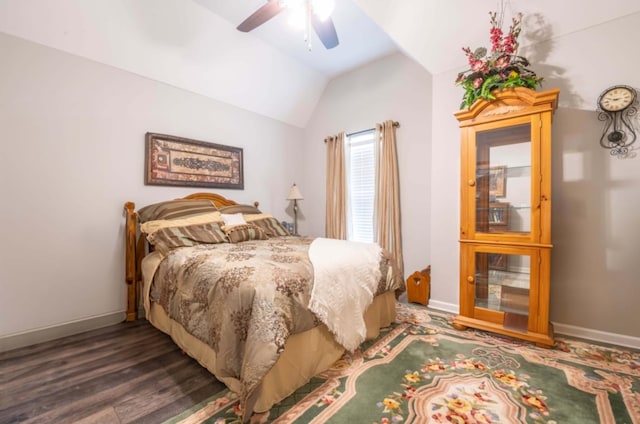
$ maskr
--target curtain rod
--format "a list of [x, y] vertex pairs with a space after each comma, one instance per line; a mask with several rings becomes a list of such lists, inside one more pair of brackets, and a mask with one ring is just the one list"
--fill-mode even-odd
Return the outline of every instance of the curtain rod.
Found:
[[[376, 129], [374, 128], [370, 128], [372, 129], [367, 129], [351, 133], [345, 134], [348, 136], [358, 135], [359, 134], [370, 131]], [[397, 121], [393, 121], [393, 127], [398, 128], [400, 127], [400, 123]]]
[[375, 128], [372, 128], [368, 129], [362, 130], [355, 132], [351, 133], [347, 133], [346, 136], [349, 137], [356, 135], [358, 135], [367, 132], [375, 130]]
[[[356, 135], [370, 131], [375, 130], [375, 128], [369, 128], [371, 129], [367, 129], [355, 132], [345, 134], [348, 137]], [[394, 128], [398, 128], [400, 127], [400, 123], [397, 121], [393, 121], [393, 126]], [[326, 139], [324, 141], [326, 144]]]

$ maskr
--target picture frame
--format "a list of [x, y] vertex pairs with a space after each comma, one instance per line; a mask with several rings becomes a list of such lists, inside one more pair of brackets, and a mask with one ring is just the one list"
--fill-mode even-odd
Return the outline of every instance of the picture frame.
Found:
[[490, 168], [489, 177], [489, 193], [491, 197], [501, 198], [505, 197], [506, 191], [506, 166], [496, 166]]
[[165, 134], [147, 132], [145, 136], [145, 184], [152, 185], [180, 186], [233, 189], [244, 189], [243, 162], [243, 149], [224, 145]]

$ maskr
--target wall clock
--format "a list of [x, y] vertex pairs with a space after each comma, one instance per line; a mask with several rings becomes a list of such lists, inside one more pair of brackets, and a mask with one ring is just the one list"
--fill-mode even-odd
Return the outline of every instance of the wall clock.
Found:
[[634, 143], [637, 137], [631, 119], [637, 112], [637, 93], [634, 88], [626, 85], [618, 85], [607, 88], [598, 96], [597, 105], [599, 112], [598, 119], [604, 122], [604, 127], [600, 142], [601, 146], [610, 150], [610, 155], [625, 155], [629, 153], [629, 146]]

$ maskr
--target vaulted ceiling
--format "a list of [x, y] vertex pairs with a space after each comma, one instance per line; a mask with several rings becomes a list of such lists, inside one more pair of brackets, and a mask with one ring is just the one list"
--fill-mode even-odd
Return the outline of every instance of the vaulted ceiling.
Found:
[[[287, 9], [246, 35], [250, 37], [258, 37], [291, 57], [329, 77], [334, 76], [370, 61], [399, 50], [392, 39], [352, 0], [336, 0], [332, 18], [340, 43], [337, 47], [327, 51], [311, 28], [310, 34], [311, 50], [309, 51], [304, 40], [305, 28], [297, 28], [289, 22], [292, 15], [291, 11]], [[218, 0], [194, 0], [199, 4], [236, 26], [255, 11], [266, 4], [266, 0], [244, 0], [240, 1]]]
[[[496, 11], [502, 2], [505, 31], [513, 14], [522, 13], [524, 18], [521, 42], [523, 46], [576, 32], [620, 17], [640, 11], [640, 3], [636, 0], [617, 0], [605, 4], [601, 1], [563, 0], [538, 0], [534, 2], [523, 0], [507, 0], [491, 2], [472, 0], [405, 0], [399, 1], [377, 0], [336, 0], [336, 8], [333, 16], [342, 44], [333, 50], [325, 50], [317, 40], [312, 52], [306, 50], [301, 31], [297, 33], [287, 24], [286, 11], [257, 29], [252, 34], [283, 51], [288, 55], [329, 76], [333, 76], [398, 49], [417, 60], [430, 72], [434, 74], [462, 67], [466, 64], [461, 48], [465, 46], [476, 47], [482, 45], [488, 47], [489, 27], [489, 11]], [[208, 9], [236, 25], [264, 4], [265, 0], [230, 1], [226, 0], [194, 0]]]
[[[339, 74], [397, 50], [412, 58], [433, 74], [464, 69], [465, 59], [460, 49], [464, 46], [475, 47], [488, 44], [489, 11], [497, 8], [500, 2], [481, 0], [338, 0], [333, 18], [340, 40], [340, 46], [326, 51], [317, 39], [312, 39], [312, 52], [307, 51], [301, 36], [287, 28], [285, 16], [278, 16], [250, 33], [238, 32], [235, 26], [263, 4], [264, 0], [40, 0], [0, 0], [0, 32], [25, 39], [151, 78], [300, 127], [305, 126], [329, 80]], [[640, 3], [636, 0], [618, 0], [607, 2], [600, 0], [504, 0], [506, 19], [516, 12], [525, 14], [521, 43], [525, 45], [560, 37], [627, 15], [640, 12]]]

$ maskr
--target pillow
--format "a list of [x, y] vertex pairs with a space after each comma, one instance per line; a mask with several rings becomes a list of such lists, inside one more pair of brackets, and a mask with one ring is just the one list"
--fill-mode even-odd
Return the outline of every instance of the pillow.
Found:
[[165, 254], [170, 250], [179, 247], [194, 246], [200, 244], [209, 244], [226, 243], [228, 240], [225, 234], [217, 223], [206, 223], [204, 224], [198, 224], [176, 227], [168, 227], [159, 229], [151, 234], [147, 237], [149, 241], [160, 253]]
[[230, 226], [247, 224], [247, 223], [241, 213], [230, 214], [222, 213], [221, 214], [225, 226]]
[[153, 220], [162, 220], [182, 218], [218, 211], [215, 205], [209, 200], [177, 199], [158, 203], [146, 206], [138, 210], [137, 214], [140, 222], [142, 223]]
[[260, 214], [261, 212], [257, 207], [250, 205], [229, 205], [231, 206], [226, 206], [219, 208], [221, 213], [230, 214], [240, 213], [245, 214]]
[[250, 221], [250, 223], [262, 229], [268, 237], [285, 236], [291, 235], [289, 231], [283, 227], [279, 221], [273, 217], [267, 217], [259, 219]]
[[140, 230], [146, 234], [150, 234], [162, 228], [173, 227], [179, 227], [197, 224], [218, 223], [223, 223], [223, 221], [220, 213], [216, 211], [217, 212], [208, 213], [189, 217], [170, 220], [153, 220], [140, 224]]
[[258, 214], [244, 214], [243, 216], [247, 223], [252, 223], [253, 221], [271, 217], [273, 217], [273, 215], [266, 213], [262, 213]]
[[252, 224], [242, 224], [244, 225], [223, 226], [222, 229], [225, 233], [231, 243], [237, 243], [245, 241], [256, 240], [264, 240], [269, 239], [262, 229]]

